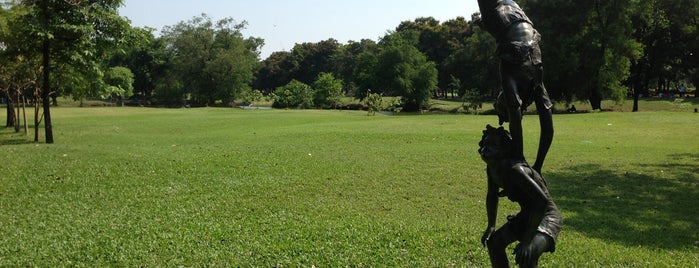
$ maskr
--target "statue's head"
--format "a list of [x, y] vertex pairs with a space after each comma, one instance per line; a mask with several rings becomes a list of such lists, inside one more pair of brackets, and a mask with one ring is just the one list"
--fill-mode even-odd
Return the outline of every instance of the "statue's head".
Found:
[[503, 158], [507, 158], [513, 156], [514, 149], [512, 137], [510, 133], [502, 127], [495, 128], [490, 125], [487, 125], [486, 130], [483, 131], [483, 135], [479, 145], [480, 147], [478, 151], [482, 159], [486, 162]]

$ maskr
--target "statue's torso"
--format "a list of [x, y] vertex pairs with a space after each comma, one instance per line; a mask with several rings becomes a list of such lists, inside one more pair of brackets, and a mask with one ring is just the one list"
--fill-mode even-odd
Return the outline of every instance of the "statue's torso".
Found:
[[[513, 37], [517, 38], [517, 35], [522, 34], [526, 34], [534, 31], [526, 31], [527, 29], [520, 30], [509, 33], [510, 27], [524, 23], [528, 24], [530, 28], [532, 24], [533, 24], [520, 7], [513, 1], [505, 0], [506, 1], [501, 1], [493, 8], [481, 7], [481, 16], [486, 30], [495, 37], [498, 42], [502, 42], [509, 37]], [[519, 37], [519, 41], [526, 40], [521, 38], [527, 38], [525, 37]]]

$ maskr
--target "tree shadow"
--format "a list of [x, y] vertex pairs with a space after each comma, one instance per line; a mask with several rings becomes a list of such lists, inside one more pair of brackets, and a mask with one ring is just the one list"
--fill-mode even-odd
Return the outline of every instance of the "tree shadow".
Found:
[[0, 133], [0, 146], [18, 145], [22, 145], [34, 143], [33, 141], [29, 139], [23, 134], [19, 134], [15, 132], [3, 131], [1, 132]]
[[[683, 155], [669, 155], [670, 159], [691, 158], [696, 161], [679, 161], [685, 164], [675, 165], [639, 165], [640, 169], [629, 172], [621, 172], [603, 169], [600, 165], [591, 164], [574, 166], [565, 171], [553, 172], [546, 175], [554, 200], [562, 211], [564, 218], [564, 229], [569, 228], [595, 238], [628, 246], [639, 246], [663, 249], [676, 249], [692, 247], [699, 237], [697, 210], [699, 204], [699, 154]], [[662, 172], [663, 176], [652, 176]]]

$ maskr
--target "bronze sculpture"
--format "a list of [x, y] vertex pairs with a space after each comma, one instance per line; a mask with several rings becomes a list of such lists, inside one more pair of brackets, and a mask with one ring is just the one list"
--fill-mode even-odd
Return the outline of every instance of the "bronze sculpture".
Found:
[[[507, 246], [516, 241], [520, 242], [515, 249], [516, 263], [521, 267], [537, 267], [539, 257], [545, 252], [554, 252], [556, 239], [562, 225], [562, 217], [560, 212], [549, 194], [545, 180], [537, 171], [530, 167], [526, 161], [518, 155], [510, 133], [502, 127], [496, 129], [488, 125], [479, 144], [479, 153], [481, 157], [487, 164], [488, 186], [486, 201], [488, 225], [481, 239], [481, 243], [488, 248], [491, 264], [495, 267], [510, 267], [506, 252]], [[508, 216], [508, 222], [495, 231], [499, 197], [506, 197], [520, 206], [519, 214], [512, 216]]]
[[492, 35], [496, 39], [497, 45], [496, 53], [500, 58], [500, 71], [502, 87], [502, 91], [496, 104], [501, 126], [505, 122], [509, 122], [509, 128], [514, 140], [517, 155], [524, 160], [522, 129], [522, 118], [523, 112], [530, 104], [535, 103], [539, 115], [541, 132], [536, 161], [533, 168], [540, 173], [547, 153], [552, 142], [554, 132], [551, 109], [553, 105], [543, 84], [543, 70], [541, 52], [538, 44], [542, 36], [534, 29], [533, 24], [520, 7], [512, 0], [478, 0], [481, 16], [476, 22]]

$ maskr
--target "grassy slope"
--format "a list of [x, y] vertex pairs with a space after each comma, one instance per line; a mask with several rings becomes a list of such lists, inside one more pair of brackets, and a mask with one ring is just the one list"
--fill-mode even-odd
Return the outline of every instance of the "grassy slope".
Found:
[[[485, 225], [484, 203], [485, 185], [483, 164], [475, 153], [482, 128], [497, 120], [491, 116], [438, 115], [366, 117], [364, 112], [317, 111], [248, 111], [225, 109], [63, 108], [54, 110], [56, 145], [30, 144], [4, 129], [0, 134], [0, 186], [0, 266], [189, 266], [212, 265], [255, 266], [346, 266], [488, 266], [487, 253], [477, 242]], [[688, 113], [658, 112], [650, 113], [598, 113], [555, 116], [556, 137], [544, 171], [554, 197], [564, 213], [565, 221], [557, 252], [541, 258], [545, 267], [597, 266], [690, 267], [699, 262], [696, 208], [699, 204], [699, 155], [697, 151], [697, 114]], [[536, 116], [527, 116], [524, 123], [527, 154], [533, 155], [538, 134]], [[516, 210], [510, 203], [502, 201], [501, 217]]]

